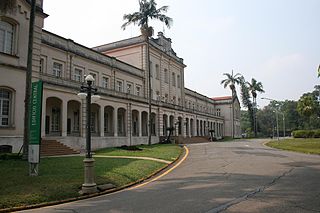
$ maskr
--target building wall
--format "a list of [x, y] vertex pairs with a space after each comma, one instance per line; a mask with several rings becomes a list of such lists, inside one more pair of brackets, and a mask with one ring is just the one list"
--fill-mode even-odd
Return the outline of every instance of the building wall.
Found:
[[[137, 37], [91, 49], [42, 29], [43, 21], [46, 16], [41, 10], [42, 1], [39, 1], [38, 10], [36, 17], [32, 75], [32, 81], [42, 80], [44, 84], [42, 107], [42, 124], [41, 135], [43, 139], [55, 139], [79, 151], [85, 148], [86, 120], [87, 122], [86, 103], [77, 96], [86, 75], [93, 74], [95, 79], [94, 85], [98, 90], [101, 99], [92, 104], [92, 148], [97, 149], [102, 147], [128, 145], [147, 143], [148, 137], [148, 76], [147, 69], [148, 61], [146, 44], [141, 37]], [[209, 137], [209, 130], [213, 130], [215, 138], [220, 138], [229, 132], [224, 127], [225, 119], [216, 113], [216, 102], [205, 96], [185, 88], [184, 83], [184, 71], [185, 65], [171, 48], [171, 40], [165, 37], [160, 33], [157, 39], [150, 39], [150, 57], [152, 78], [152, 143], [159, 142], [159, 137], [167, 135], [166, 127], [176, 127], [174, 135], [184, 137], [202, 136]], [[26, 1], [20, 0], [17, 6], [17, 11], [12, 14], [1, 14], [0, 20], [8, 20], [15, 25], [14, 49], [11, 54], [0, 52], [0, 68], [6, 77], [0, 79], [0, 87], [11, 90], [10, 125], [0, 127], [0, 144], [8, 144], [13, 145], [14, 151], [18, 151], [22, 144], [23, 128], [25, 79], [27, 58], [28, 22], [30, 7]], [[103, 50], [106, 46], [115, 48]], [[168, 76], [164, 76], [166, 71]]]

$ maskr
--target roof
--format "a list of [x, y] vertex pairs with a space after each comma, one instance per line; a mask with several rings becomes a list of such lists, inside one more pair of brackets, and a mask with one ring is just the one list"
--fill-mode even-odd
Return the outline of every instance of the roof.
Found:
[[224, 100], [228, 100], [232, 99], [232, 96], [224, 96], [220, 97], [214, 97], [210, 99], [217, 101]]

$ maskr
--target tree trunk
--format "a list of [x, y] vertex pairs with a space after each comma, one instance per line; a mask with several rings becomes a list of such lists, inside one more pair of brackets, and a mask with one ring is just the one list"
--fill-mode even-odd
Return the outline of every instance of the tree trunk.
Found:
[[26, 83], [25, 92], [25, 99], [24, 126], [23, 149], [23, 159], [27, 159], [28, 157], [28, 149], [30, 132], [29, 119], [30, 103], [31, 89], [32, 73], [32, 69], [33, 49], [33, 38], [34, 28], [35, 16], [36, 0], [32, 0], [31, 3], [31, 8], [29, 26], [28, 54], [27, 63], [26, 80], [25, 85]]

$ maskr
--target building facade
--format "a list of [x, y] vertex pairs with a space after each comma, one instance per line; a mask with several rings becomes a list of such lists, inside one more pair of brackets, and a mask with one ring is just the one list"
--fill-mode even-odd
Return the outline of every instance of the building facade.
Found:
[[[185, 65], [182, 58], [178, 57], [171, 47], [171, 40], [160, 33], [157, 38], [149, 39], [150, 60], [147, 53], [147, 43], [144, 38], [140, 36], [92, 48], [88, 48], [73, 41], [59, 36], [43, 29], [43, 22], [47, 16], [42, 9], [42, 1], [38, 0], [35, 24], [32, 77], [32, 81], [43, 80], [42, 118], [41, 137], [45, 139], [54, 139], [76, 150], [85, 150], [86, 104], [77, 95], [84, 80], [84, 76], [90, 74], [95, 78], [94, 85], [98, 90], [101, 99], [92, 104], [91, 120], [92, 144], [93, 149], [114, 146], [142, 144], [147, 143], [149, 134], [148, 95], [151, 91], [151, 127], [152, 143], [158, 143], [161, 136], [167, 136], [167, 127], [175, 127], [174, 135], [180, 138], [187, 138], [199, 136], [209, 136], [209, 130], [215, 130], [215, 137], [231, 136], [229, 128], [240, 128], [239, 119], [229, 119], [229, 106], [184, 87], [184, 71]], [[0, 80], [0, 144], [7, 144], [13, 146], [13, 151], [18, 151], [22, 145], [26, 70], [27, 64], [27, 51], [30, 8], [29, 0], [17, 0], [15, 10], [0, 14], [0, 71], [3, 76]], [[232, 100], [233, 113], [240, 116], [240, 107], [239, 102]], [[150, 61], [151, 81], [152, 89], [148, 90], [148, 73], [146, 69]]]

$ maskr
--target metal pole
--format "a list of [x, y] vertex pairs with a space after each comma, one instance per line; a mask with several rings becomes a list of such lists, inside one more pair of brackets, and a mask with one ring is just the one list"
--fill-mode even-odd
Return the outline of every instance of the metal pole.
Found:
[[283, 112], [283, 136], [285, 139], [285, 116]]
[[92, 83], [93, 82], [89, 81], [86, 83], [88, 84], [87, 93], [87, 111], [86, 109], [87, 117], [87, 130], [86, 141], [86, 145], [87, 149], [86, 158], [92, 158], [91, 151], [91, 97]]
[[147, 64], [148, 68], [148, 79], [149, 95], [148, 100], [149, 116], [149, 120], [148, 118], [149, 122], [147, 123], [149, 123], [148, 140], [148, 145], [151, 145], [151, 133], [152, 129], [151, 122], [151, 100], [152, 96], [151, 91], [151, 77], [150, 60], [150, 52], [149, 37], [147, 37], [147, 48], [148, 60]]
[[276, 110], [276, 116], [277, 130], [277, 139], [279, 142], [279, 131], [278, 118], [278, 113]]

